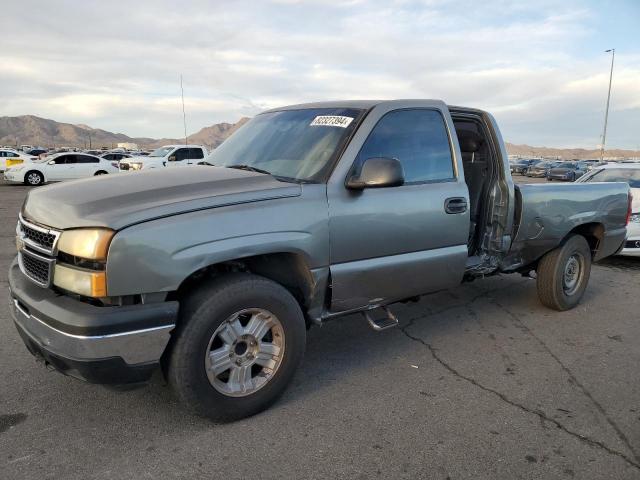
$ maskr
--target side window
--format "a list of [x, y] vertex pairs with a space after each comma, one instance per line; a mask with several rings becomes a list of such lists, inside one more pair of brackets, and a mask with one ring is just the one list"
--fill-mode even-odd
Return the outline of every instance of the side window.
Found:
[[361, 164], [364, 160], [374, 157], [385, 157], [396, 158], [402, 163], [405, 176], [405, 183], [416, 183], [449, 180], [455, 178], [453, 166], [453, 159], [444, 119], [439, 111], [427, 109], [408, 109], [392, 111], [383, 116], [373, 129], [360, 151], [356, 159], [356, 164]]
[[175, 160], [178, 161], [184, 160], [188, 158], [190, 158], [189, 155], [189, 148], [180, 148], [175, 151], [172, 155], [176, 156]]
[[105, 159], [105, 160], [109, 160], [109, 161], [117, 159], [114, 157], [116, 156], [112, 154], [108, 154], [101, 157]]
[[78, 159], [78, 163], [88, 164], [89, 163], [98, 163], [100, 159], [91, 156], [85, 155], [77, 155]]
[[201, 148], [193, 148], [189, 149], [191, 150], [189, 157], [191, 159], [202, 159], [204, 158], [203, 151]]
[[69, 155], [65, 156], [66, 159], [65, 164], [77, 164], [79, 155]]
[[63, 155], [56, 158], [55, 159], [55, 163], [56, 165], [60, 165], [68, 163], [76, 163], [68, 161], [69, 157], [71, 157], [71, 155]]

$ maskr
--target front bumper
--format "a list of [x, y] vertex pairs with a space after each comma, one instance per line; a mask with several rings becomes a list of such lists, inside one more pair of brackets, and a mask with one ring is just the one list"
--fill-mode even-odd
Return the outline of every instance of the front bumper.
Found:
[[147, 380], [155, 369], [170, 339], [170, 334], [175, 326], [178, 310], [178, 302], [166, 302], [125, 306], [97, 307], [35, 285], [19, 269], [15, 260], [9, 270], [9, 283], [11, 299], [11, 311], [16, 327], [29, 351], [62, 373], [93, 383], [117, 384], [134, 383]]
[[573, 181], [573, 175], [571, 174], [564, 174], [558, 175], [550, 174], [546, 177], [552, 180], [569, 181]]
[[538, 171], [528, 171], [526, 176], [538, 178], [543, 178], [547, 176], [547, 173], [543, 171], [542, 172]]

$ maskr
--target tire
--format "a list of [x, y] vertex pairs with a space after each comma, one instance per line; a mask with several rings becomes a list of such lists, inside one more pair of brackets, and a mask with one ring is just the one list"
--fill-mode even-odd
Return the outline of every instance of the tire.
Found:
[[548, 177], [547, 176], [547, 181], [553, 181], [553, 179]]
[[100, 175], [104, 175], [108, 174], [108, 172], [101, 170], [99, 171], [98, 171], [93, 175], [96, 176]]
[[560, 311], [568, 310], [575, 307], [581, 299], [588, 284], [591, 267], [592, 254], [586, 239], [580, 235], [572, 235], [562, 245], [544, 255], [537, 265], [537, 289], [539, 298], [542, 304], [550, 308]]
[[[232, 421], [256, 414], [272, 405], [283, 393], [303, 358], [306, 341], [306, 328], [303, 314], [297, 301], [284, 287], [268, 279], [250, 274], [234, 273], [213, 280], [199, 289], [182, 302], [180, 320], [168, 356], [166, 371], [168, 381], [183, 403], [195, 413], [218, 422]], [[246, 335], [252, 322], [265, 322], [264, 318], [280, 323], [261, 336]], [[258, 365], [259, 360], [265, 362], [263, 349], [270, 345], [271, 353], [277, 343], [280, 353], [269, 357], [269, 368]], [[209, 359], [214, 352], [223, 352], [212, 365]], [[213, 369], [219, 363], [220, 374]], [[249, 380], [242, 376], [248, 370]], [[229, 319], [239, 319], [240, 327], [236, 322]], [[245, 350], [238, 349], [243, 343]]]
[[44, 184], [44, 177], [41, 172], [36, 171], [32, 170], [26, 173], [24, 177], [24, 181], [25, 185], [32, 186], [38, 186]]

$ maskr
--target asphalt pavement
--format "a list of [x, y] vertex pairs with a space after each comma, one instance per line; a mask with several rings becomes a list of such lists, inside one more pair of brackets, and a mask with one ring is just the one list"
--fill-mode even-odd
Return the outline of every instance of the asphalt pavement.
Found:
[[[375, 479], [419, 478], [450, 479], [640, 479], [640, 389], [638, 369], [640, 362], [640, 259], [617, 258], [595, 266], [583, 302], [573, 310], [561, 313], [542, 307], [536, 296], [535, 281], [515, 275], [496, 276], [423, 298], [418, 303], [394, 307], [402, 326], [376, 334], [360, 316], [347, 317], [309, 331], [306, 358], [291, 387], [274, 407], [255, 417], [220, 426], [186, 413], [159, 375], [145, 388], [123, 391], [87, 384], [45, 369], [27, 351], [13, 326], [7, 301], [0, 305], [0, 479], [142, 479], [147, 478], [272, 479]], [[0, 182], [0, 270], [5, 273], [14, 256], [14, 233], [18, 210], [29, 188]], [[6, 274], [1, 274], [0, 287], [5, 300], [8, 296]]]

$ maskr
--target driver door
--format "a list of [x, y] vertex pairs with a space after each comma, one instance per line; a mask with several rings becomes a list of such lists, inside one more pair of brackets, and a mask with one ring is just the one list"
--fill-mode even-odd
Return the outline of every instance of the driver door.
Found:
[[178, 148], [171, 153], [168, 158], [167, 166], [170, 167], [186, 166], [188, 161], [189, 155], [191, 148], [182, 147]]
[[[467, 261], [467, 246], [470, 224], [468, 208], [469, 197], [463, 174], [460, 155], [450, 115], [443, 102], [424, 102], [424, 108], [416, 108], [414, 100], [406, 109], [384, 105], [374, 108], [358, 131], [331, 178], [328, 187], [331, 256], [330, 265], [332, 283], [331, 312], [337, 312], [371, 307], [455, 286], [461, 282]], [[405, 182], [401, 186], [352, 190], [346, 188], [345, 182], [365, 160], [377, 157], [396, 158], [403, 166]]]
[[60, 181], [72, 179], [75, 170], [76, 162], [76, 155], [72, 154], [68, 154], [59, 156], [47, 163], [46, 173], [47, 181]]

